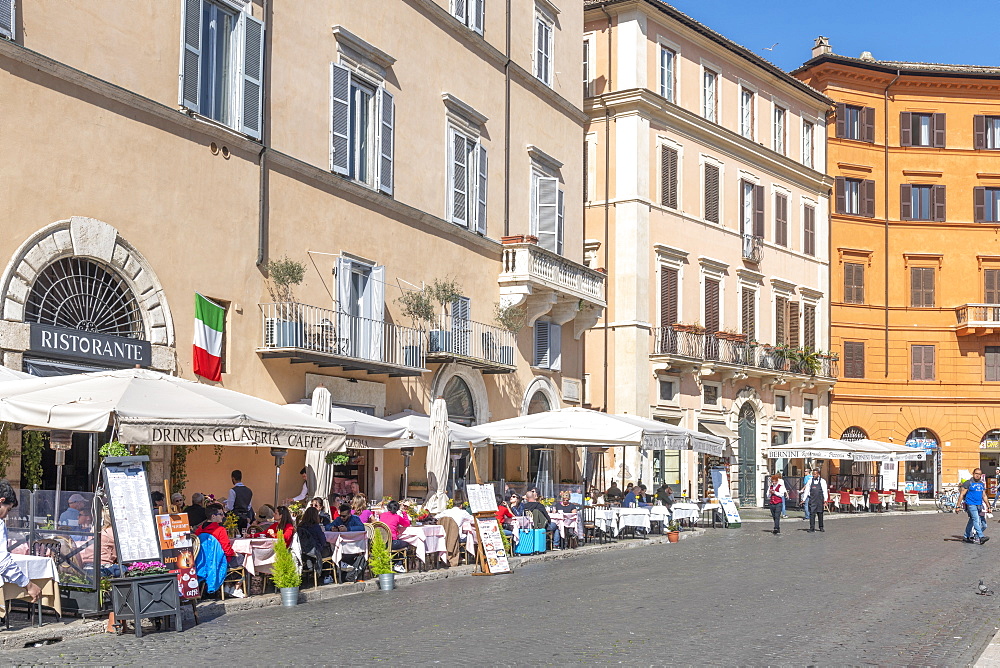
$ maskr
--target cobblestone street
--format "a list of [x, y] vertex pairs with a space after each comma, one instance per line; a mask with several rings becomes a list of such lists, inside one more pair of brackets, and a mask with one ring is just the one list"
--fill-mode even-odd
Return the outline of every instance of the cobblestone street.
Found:
[[765, 524], [751, 523], [738, 530], [709, 530], [705, 536], [670, 545], [654, 545], [631, 550], [612, 550], [517, 568], [512, 575], [489, 578], [464, 577], [407, 586], [390, 593], [372, 593], [301, 605], [295, 609], [269, 608], [221, 617], [179, 634], [164, 632], [139, 639], [109, 635], [70, 640], [44, 647], [7, 651], [3, 664], [205, 665], [442, 664], [448, 665], [614, 663], [642, 664], [963, 665], [973, 663], [992, 636], [1000, 618], [1000, 598], [975, 595], [980, 577], [1000, 592], [999, 541], [982, 546], [959, 543], [965, 515], [841, 518], [828, 522], [826, 533], [806, 534], [802, 520], [785, 520], [782, 536], [771, 536]]

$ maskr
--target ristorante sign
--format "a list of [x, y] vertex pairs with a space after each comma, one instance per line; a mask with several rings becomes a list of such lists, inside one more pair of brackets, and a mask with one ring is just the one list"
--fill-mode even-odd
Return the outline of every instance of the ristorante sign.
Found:
[[142, 340], [33, 323], [30, 323], [29, 350], [51, 357], [95, 362], [105, 366], [133, 367], [137, 365], [147, 367], [151, 365], [151, 344]]

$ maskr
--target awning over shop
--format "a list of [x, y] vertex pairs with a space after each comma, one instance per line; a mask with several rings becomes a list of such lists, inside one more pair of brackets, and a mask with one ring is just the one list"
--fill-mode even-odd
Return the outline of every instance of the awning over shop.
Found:
[[213, 445], [278, 447], [305, 450], [337, 451], [344, 448], [345, 432], [339, 426], [305, 415], [297, 415], [281, 405], [220, 387], [187, 380], [146, 369], [126, 369], [71, 375], [0, 382], [0, 420], [42, 429], [56, 429], [83, 432], [104, 432], [109, 426], [117, 429], [117, 438], [125, 443], [139, 445]]
[[715, 422], [699, 421], [699, 427], [704, 429], [709, 433], [724, 439], [728, 439], [731, 441], [738, 441], [738, 435], [724, 424]]
[[407, 431], [404, 425], [346, 408], [329, 405], [328, 410], [316, 409], [311, 401], [305, 400], [294, 404], [289, 404], [285, 407], [299, 414], [319, 416], [325, 414], [330, 422], [344, 429], [347, 435], [347, 447], [355, 448], [376, 449], [426, 446], [427, 442], [405, 442]]
[[779, 445], [773, 445], [765, 448], [767, 459], [847, 459], [857, 461], [923, 461], [926, 456], [925, 451], [866, 439], [848, 441], [830, 438]]
[[[432, 428], [432, 422], [430, 416], [410, 410], [405, 411], [389, 416], [385, 419], [404, 428], [403, 442], [389, 443], [383, 447], [399, 447], [428, 446], [431, 440]], [[467, 448], [469, 441], [475, 446], [486, 445], [488, 439], [479, 426], [475, 427], [468, 427], [448, 421], [448, 433], [452, 449], [460, 449]]]

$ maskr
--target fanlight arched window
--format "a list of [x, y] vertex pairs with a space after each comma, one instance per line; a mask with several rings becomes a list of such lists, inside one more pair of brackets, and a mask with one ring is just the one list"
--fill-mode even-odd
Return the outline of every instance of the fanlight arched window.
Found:
[[848, 441], [855, 441], [868, 438], [867, 434], [861, 427], [853, 426], [846, 429], [841, 436], [841, 440]]

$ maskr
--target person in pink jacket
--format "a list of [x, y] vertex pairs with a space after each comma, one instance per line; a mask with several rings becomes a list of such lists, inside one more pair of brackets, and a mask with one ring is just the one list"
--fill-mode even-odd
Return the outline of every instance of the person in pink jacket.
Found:
[[[386, 511], [380, 514], [379, 521], [385, 524], [389, 527], [392, 536], [391, 547], [392, 550], [404, 550], [408, 547], [408, 543], [400, 539], [400, 535], [403, 530], [410, 526], [409, 516], [405, 510], [401, 510], [400, 505], [398, 501], [392, 500], [386, 505]], [[401, 558], [397, 556], [394, 566], [394, 570], [401, 573], [405, 571]]]

